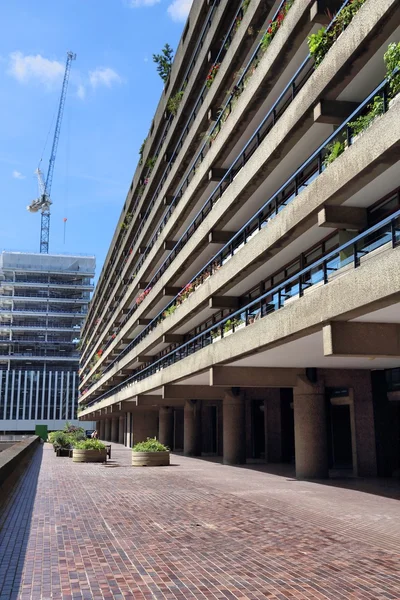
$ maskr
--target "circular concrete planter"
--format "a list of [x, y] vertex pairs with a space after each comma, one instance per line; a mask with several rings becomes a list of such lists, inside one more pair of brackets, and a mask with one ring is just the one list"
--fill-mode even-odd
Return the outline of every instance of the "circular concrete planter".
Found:
[[102, 450], [86, 449], [73, 449], [73, 462], [106, 462], [106, 449]]
[[132, 452], [132, 466], [138, 467], [143, 466], [168, 466], [170, 463], [170, 454], [169, 450], [164, 452]]

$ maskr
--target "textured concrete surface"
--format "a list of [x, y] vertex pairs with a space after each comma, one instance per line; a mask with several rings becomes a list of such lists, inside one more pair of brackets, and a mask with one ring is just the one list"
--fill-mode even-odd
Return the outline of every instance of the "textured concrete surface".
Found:
[[[255, 468], [230, 467], [202, 460], [173, 455], [171, 467], [134, 469], [129, 466], [130, 450], [114, 445], [111, 462], [106, 466], [99, 464], [73, 464], [69, 458], [56, 458], [52, 448], [40, 448], [24, 477], [0, 501], [0, 599], [40, 600], [111, 599], [270, 599], [344, 599], [380, 600], [400, 598], [400, 489], [394, 482], [384, 489], [377, 481], [347, 480], [345, 489], [332, 480], [329, 485], [292, 480], [289, 466], [287, 477], [265, 472], [263, 465]], [[375, 495], [380, 491], [391, 497]]]

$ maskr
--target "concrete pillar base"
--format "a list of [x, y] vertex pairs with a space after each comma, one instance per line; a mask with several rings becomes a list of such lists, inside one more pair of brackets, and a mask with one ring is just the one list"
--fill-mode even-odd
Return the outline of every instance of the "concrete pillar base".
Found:
[[326, 405], [324, 384], [320, 381], [314, 384], [309, 381], [305, 376], [300, 376], [294, 389], [294, 411], [295, 445], [296, 477], [301, 478], [328, 478], [328, 446]]
[[245, 407], [243, 395], [235, 395], [231, 392], [227, 392], [223, 400], [223, 463], [229, 465], [245, 464], [246, 460], [245, 416]]

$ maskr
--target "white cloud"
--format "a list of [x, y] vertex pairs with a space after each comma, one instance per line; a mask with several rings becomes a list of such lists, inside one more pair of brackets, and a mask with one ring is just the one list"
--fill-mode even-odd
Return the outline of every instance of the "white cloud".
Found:
[[22, 52], [17, 51], [10, 54], [9, 59], [9, 64], [8, 73], [21, 83], [27, 83], [31, 81], [36, 81], [49, 87], [61, 80], [64, 72], [65, 66], [61, 62], [54, 60], [50, 60], [41, 56], [40, 54], [34, 55], [28, 55], [24, 56]]
[[177, 21], [185, 21], [190, 11], [192, 4], [193, 0], [174, 0], [169, 6], [167, 10], [172, 20]]
[[84, 100], [86, 96], [86, 91], [85, 87], [81, 84], [79, 84], [77, 88], [77, 92], [76, 93], [79, 99]]
[[95, 88], [102, 85], [107, 87], [111, 87], [115, 83], [122, 83], [122, 78], [112, 69], [108, 67], [99, 67], [93, 71], [89, 72], [89, 80], [92, 87]]
[[15, 169], [12, 173], [12, 176], [13, 178], [21, 180], [26, 178], [22, 173], [16, 170]]
[[129, 1], [130, 6], [135, 8], [148, 6], [152, 6], [159, 3], [161, 1], [159, 0], [130, 0], [130, 3]]

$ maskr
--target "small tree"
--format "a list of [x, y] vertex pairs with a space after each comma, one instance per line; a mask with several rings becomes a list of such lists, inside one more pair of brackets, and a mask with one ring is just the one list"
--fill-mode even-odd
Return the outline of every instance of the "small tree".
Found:
[[163, 49], [161, 54], [153, 54], [153, 60], [157, 65], [157, 71], [165, 84], [170, 74], [172, 65], [174, 50], [168, 45], [170, 44], [166, 43]]

